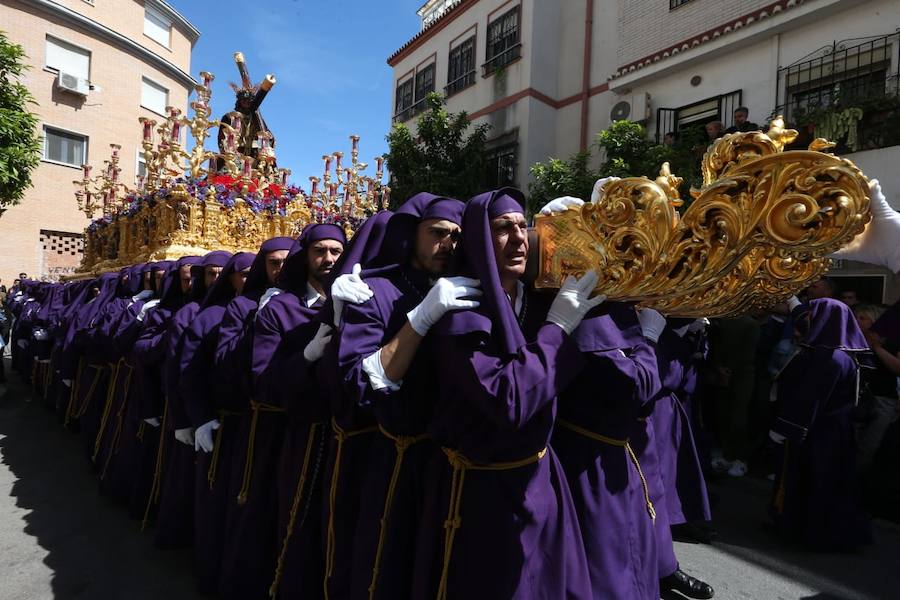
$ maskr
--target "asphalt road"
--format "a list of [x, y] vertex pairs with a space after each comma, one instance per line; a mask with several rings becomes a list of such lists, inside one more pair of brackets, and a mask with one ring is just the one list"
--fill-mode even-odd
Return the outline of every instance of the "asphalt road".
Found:
[[[30, 401], [29, 392], [12, 377], [7, 394], [0, 401], [0, 600], [76, 599], [81, 600], [179, 600], [199, 597], [193, 591], [189, 551], [159, 551], [152, 545], [152, 532], [141, 533], [140, 525], [98, 493], [94, 476], [88, 468], [78, 437], [62, 430], [40, 400]], [[716, 590], [716, 598], [727, 600], [825, 600], [900, 599], [900, 528], [876, 522], [876, 544], [856, 554], [815, 554], [782, 545], [767, 531], [765, 509], [769, 483], [761, 480], [746, 478], [714, 483], [719, 540], [713, 545], [677, 544], [676, 551], [683, 569], [709, 582]]]

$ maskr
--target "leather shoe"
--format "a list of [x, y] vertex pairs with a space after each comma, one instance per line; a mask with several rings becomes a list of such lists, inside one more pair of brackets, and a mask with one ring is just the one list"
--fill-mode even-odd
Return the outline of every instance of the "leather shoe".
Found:
[[673, 539], [678, 542], [709, 544], [713, 542], [717, 536], [717, 531], [708, 523], [698, 523], [693, 522], [689, 523], [684, 523], [670, 526]]
[[677, 592], [684, 597], [703, 600], [714, 598], [714, 591], [712, 587], [706, 583], [685, 573], [679, 568], [672, 574], [660, 580], [660, 588], [663, 598], [676, 598], [680, 597], [670, 592]]

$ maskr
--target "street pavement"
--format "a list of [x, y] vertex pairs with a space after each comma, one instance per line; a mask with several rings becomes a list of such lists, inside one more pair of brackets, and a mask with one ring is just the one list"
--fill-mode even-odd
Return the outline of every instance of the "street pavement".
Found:
[[[140, 524], [98, 493], [95, 478], [88, 466], [79, 437], [61, 429], [39, 398], [31, 401], [29, 391], [11, 374], [8, 393], [0, 399], [0, 600], [177, 600], [197, 598], [191, 576], [190, 551], [160, 551], [152, 545], [152, 531], [140, 532]], [[712, 483], [719, 538], [714, 545], [675, 544], [682, 569], [709, 582], [716, 590], [716, 598], [727, 600], [900, 600], [900, 528], [877, 521], [874, 545], [854, 554], [812, 553], [780, 544], [766, 527], [765, 507], [771, 484], [761, 479], [746, 478]]]

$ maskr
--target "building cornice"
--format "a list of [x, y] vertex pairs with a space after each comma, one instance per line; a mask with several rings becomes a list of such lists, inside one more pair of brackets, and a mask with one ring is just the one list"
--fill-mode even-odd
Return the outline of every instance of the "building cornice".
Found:
[[409, 40], [391, 55], [387, 60], [387, 64], [392, 67], [396, 66], [400, 61], [426, 42], [470, 8], [480, 0], [457, 0], [457, 2], [451, 6], [439, 17]]
[[742, 29], [764, 19], [803, 4], [805, 0], [778, 0], [768, 5], [746, 14], [663, 49], [619, 67], [609, 79], [615, 79], [644, 68], [665, 59], [676, 56], [681, 53]]
[[150, 64], [158, 68], [189, 90], [198, 83], [194, 78], [171, 62], [134, 41], [102, 24], [90, 18], [51, 0], [21, 0], [25, 3], [38, 8], [50, 14], [82, 28], [99, 37], [130, 52]]
[[192, 45], [200, 38], [200, 31], [172, 6], [164, 0], [145, 0], [145, 4], [149, 4], [173, 21], [180, 25], [187, 33]]

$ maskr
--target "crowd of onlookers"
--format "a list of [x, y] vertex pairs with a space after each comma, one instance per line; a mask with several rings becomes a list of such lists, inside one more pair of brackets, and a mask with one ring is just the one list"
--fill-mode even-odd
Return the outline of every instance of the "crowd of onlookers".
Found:
[[[3, 362], [2, 358], [8, 355], [7, 345], [10, 339], [10, 333], [11, 319], [7, 312], [7, 299], [8, 289], [0, 278], [0, 397], [4, 396], [6, 392], [5, 386], [6, 382], [5, 366]], [[20, 281], [27, 279], [27, 274], [23, 272], [19, 276], [13, 283], [14, 288], [18, 287]]]

